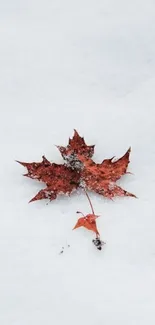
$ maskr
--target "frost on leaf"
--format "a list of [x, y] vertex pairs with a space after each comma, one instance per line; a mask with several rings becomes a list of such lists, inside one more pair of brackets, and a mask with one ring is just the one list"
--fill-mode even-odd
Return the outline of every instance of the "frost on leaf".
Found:
[[46, 184], [46, 188], [40, 191], [31, 201], [46, 199], [55, 200], [58, 194], [70, 194], [73, 190], [77, 190], [78, 188], [82, 188], [93, 191], [103, 196], [111, 199], [116, 196], [128, 196], [135, 197], [135, 195], [128, 192], [116, 184], [116, 181], [121, 178], [121, 176], [127, 173], [127, 169], [129, 162], [130, 149], [126, 152], [124, 156], [117, 160], [110, 159], [106, 159], [101, 163], [96, 163], [91, 159], [94, 152], [94, 145], [86, 145], [84, 138], [81, 137], [75, 129], [73, 138], [69, 140], [67, 147], [57, 146], [64, 160], [64, 164], [57, 164], [49, 162], [43, 155], [43, 159], [41, 163], [31, 162], [33, 163], [18, 162], [22, 165], [27, 168], [27, 173], [23, 175], [43, 182]]
[[58, 146], [57, 146], [64, 160], [67, 165], [73, 168], [80, 169], [81, 167], [80, 162], [78, 159], [78, 155], [81, 155], [86, 158], [90, 158], [93, 156], [94, 152], [94, 145], [89, 145], [91, 146], [86, 145], [84, 138], [80, 136], [76, 130], [74, 130], [74, 135], [72, 139], [69, 138], [69, 142], [67, 146], [68, 147]]

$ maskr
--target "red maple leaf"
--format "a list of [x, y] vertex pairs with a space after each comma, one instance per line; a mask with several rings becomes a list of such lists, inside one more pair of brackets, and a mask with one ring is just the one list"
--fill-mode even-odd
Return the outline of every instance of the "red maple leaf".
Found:
[[81, 227], [85, 227], [87, 229], [92, 231], [96, 233], [96, 235], [99, 235], [98, 228], [97, 230], [96, 219], [99, 217], [94, 214], [89, 214], [87, 215], [82, 217], [78, 219], [78, 220], [76, 224], [73, 229], [75, 229]]
[[94, 232], [95, 232], [96, 236], [97, 239], [98, 237], [99, 239], [100, 235], [97, 228], [96, 221], [96, 219], [100, 216], [95, 215], [93, 206], [89, 196], [86, 190], [84, 189], [86, 195], [90, 205], [92, 213], [85, 216], [84, 215], [82, 212], [77, 211], [77, 213], [79, 213], [83, 215], [83, 217], [79, 218], [76, 224], [73, 229], [73, 230], [78, 228], [81, 227], [85, 227], [85, 228]]
[[117, 185], [116, 182], [122, 175], [126, 174], [129, 162], [130, 148], [123, 157], [115, 161], [112, 159], [106, 159], [100, 164], [96, 163], [91, 159], [94, 152], [94, 145], [90, 146], [86, 145], [84, 138], [80, 137], [77, 131], [75, 129], [73, 139], [69, 139], [69, 144], [65, 147], [58, 146], [64, 160], [64, 164], [56, 164], [49, 161], [43, 156], [42, 162], [38, 163], [35, 162], [31, 163], [18, 162], [22, 165], [27, 168], [28, 172], [25, 176], [44, 182], [46, 184], [46, 188], [40, 191], [31, 201], [46, 199], [54, 200], [58, 194], [71, 194], [75, 190], [82, 188], [90, 190], [109, 198], [112, 198], [116, 196], [130, 196], [135, 197], [135, 195], [126, 191]]

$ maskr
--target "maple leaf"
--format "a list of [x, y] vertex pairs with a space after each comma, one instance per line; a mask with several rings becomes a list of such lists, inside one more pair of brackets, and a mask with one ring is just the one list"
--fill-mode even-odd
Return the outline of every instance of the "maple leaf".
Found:
[[91, 159], [94, 152], [94, 145], [89, 146], [85, 144], [84, 138], [80, 137], [77, 131], [75, 129], [73, 139], [69, 139], [69, 144], [65, 147], [57, 146], [64, 160], [64, 164], [57, 164], [49, 162], [43, 155], [43, 160], [39, 163], [34, 162], [30, 163], [18, 162], [25, 167], [26, 167], [28, 172], [25, 176], [44, 182], [46, 184], [46, 188], [40, 191], [31, 201], [49, 198], [51, 200], [55, 200], [58, 194], [70, 194], [79, 188], [88, 189], [111, 199], [116, 196], [127, 196], [136, 197], [135, 195], [128, 192], [117, 185], [116, 182], [122, 175], [126, 174], [129, 161], [129, 157], [131, 149], [128, 150], [124, 156], [113, 162], [114, 157], [110, 159], [106, 159], [100, 164], [96, 163]]
[[85, 228], [94, 232], [95, 232], [96, 235], [99, 235], [98, 228], [97, 230], [96, 219], [99, 217], [94, 214], [89, 214], [87, 215], [82, 217], [78, 219], [77, 223], [76, 224], [73, 229], [73, 230], [78, 228], [81, 227], [85, 227]]

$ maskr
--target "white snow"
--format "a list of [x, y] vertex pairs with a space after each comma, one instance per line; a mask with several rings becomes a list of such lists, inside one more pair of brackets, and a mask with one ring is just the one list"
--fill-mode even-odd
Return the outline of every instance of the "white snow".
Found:
[[[97, 325], [155, 325], [155, 136], [155, 0], [101, 0], [26, 0], [0, 0], [0, 137], [1, 141], [0, 188], [0, 324], [5, 325]], [[90, 214], [89, 202], [83, 193], [75, 193], [70, 197], [63, 196], [48, 205], [43, 201], [28, 204], [28, 202], [44, 185], [21, 176], [25, 171], [14, 159], [28, 162], [41, 160], [43, 153], [51, 161], [61, 163], [62, 159], [55, 145], [66, 145], [75, 127], [89, 144], [96, 144], [94, 159], [100, 162], [105, 158], [121, 157], [131, 145], [132, 149], [129, 170], [134, 175], [127, 175], [118, 182], [125, 189], [137, 195], [139, 199], [119, 198], [112, 202], [92, 193], [90, 195], [96, 214], [102, 216], [96, 220], [103, 239], [106, 243], [100, 253], [92, 243], [93, 234], [82, 229], [72, 230], [77, 220], [77, 209]], [[64, 253], [59, 255], [63, 245]]]

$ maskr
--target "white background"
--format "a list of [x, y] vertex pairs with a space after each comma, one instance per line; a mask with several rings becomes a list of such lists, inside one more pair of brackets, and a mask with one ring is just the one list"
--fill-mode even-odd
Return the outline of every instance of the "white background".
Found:
[[[154, 0], [132, 0], [128, 1], [120, 0], [26, 0], [0, 0], [0, 139], [1, 143], [0, 178], [0, 324], [5, 325], [97, 325], [148, 325], [155, 325], [155, 190], [155, 8]], [[105, 158], [122, 156], [131, 144], [132, 149], [129, 170], [134, 175], [127, 175], [118, 182], [122, 187], [138, 196], [138, 200], [131, 198], [117, 198], [112, 202], [94, 194], [90, 194], [96, 213], [101, 215], [98, 221], [101, 237], [106, 243], [102, 252], [97, 251], [92, 243], [93, 233], [83, 229], [71, 231], [77, 220], [76, 210], [81, 210], [86, 214], [90, 212], [89, 205], [83, 193], [74, 194], [70, 198], [62, 197], [47, 205], [45, 200], [31, 204], [27, 202], [45, 185], [22, 177], [25, 168], [15, 163], [15, 159], [25, 161], [40, 161], [43, 154], [51, 161], [61, 163], [62, 159], [55, 145], [66, 145], [75, 127], [89, 144], [96, 144], [94, 160], [100, 162]], [[66, 247], [63, 254], [59, 255], [62, 246]]]

